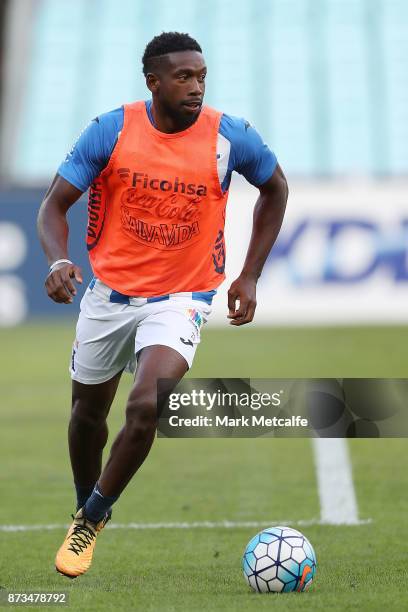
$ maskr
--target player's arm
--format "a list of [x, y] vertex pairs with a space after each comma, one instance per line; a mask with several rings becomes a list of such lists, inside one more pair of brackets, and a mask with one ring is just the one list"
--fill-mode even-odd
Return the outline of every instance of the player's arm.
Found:
[[[275, 242], [281, 227], [285, 211], [288, 194], [288, 188], [286, 178], [278, 163], [271, 178], [258, 187], [259, 195], [254, 209], [252, 233], [245, 261], [240, 275], [232, 284], [228, 293], [228, 305], [231, 324], [237, 326], [252, 322], [256, 307], [256, 285], [264, 266], [266, 260]], [[239, 306], [236, 310], [236, 302], [239, 301]]]
[[51, 269], [45, 281], [46, 290], [50, 298], [57, 302], [64, 303], [71, 303], [76, 293], [75, 285], [73, 280], [82, 283], [82, 276], [80, 268], [73, 263], [61, 262], [54, 266], [55, 262], [62, 260], [69, 260], [67, 247], [68, 235], [68, 224], [66, 216], [68, 210], [88, 188], [94, 180], [106, 166], [123, 125], [123, 108], [119, 108], [95, 118], [88, 124], [59, 168], [41, 206], [38, 217], [38, 231], [41, 243]]
[[[66, 215], [68, 210], [78, 199], [82, 195], [82, 191], [57, 174], [54, 179], [41, 205], [37, 222], [38, 232], [41, 244], [50, 266], [59, 260], [68, 260], [68, 234], [69, 230]], [[80, 268], [73, 263], [61, 262], [52, 268], [45, 281], [45, 286], [49, 297], [58, 303], [71, 303], [76, 294], [76, 290], [73, 279], [82, 284], [82, 274]]]

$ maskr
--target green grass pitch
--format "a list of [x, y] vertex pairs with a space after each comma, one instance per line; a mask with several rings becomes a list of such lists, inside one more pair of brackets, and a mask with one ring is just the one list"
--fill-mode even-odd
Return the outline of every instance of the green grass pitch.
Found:
[[[315, 525], [298, 527], [312, 541], [318, 560], [316, 579], [309, 592], [300, 594], [254, 594], [245, 584], [241, 570], [241, 556], [247, 542], [259, 529], [255, 528], [169, 528], [137, 530], [106, 529], [98, 540], [93, 566], [87, 575], [72, 581], [58, 575], [53, 567], [54, 555], [64, 536], [64, 529], [0, 533], [0, 586], [11, 591], [69, 591], [71, 610], [203, 611], [308, 610], [402, 610], [407, 608], [408, 531], [406, 493], [408, 489], [407, 439], [385, 440], [352, 440], [350, 446], [355, 486], [361, 518], [373, 521], [360, 526], [337, 526]], [[205, 439], [181, 440], [157, 439], [146, 462], [114, 508], [114, 523], [191, 523], [197, 521], [256, 521], [292, 523], [319, 518], [319, 503], [310, 441], [301, 439]], [[67, 369], [74, 324], [44, 322], [1, 331], [1, 398], [0, 525], [45, 525], [69, 523], [74, 501], [66, 438], [70, 396], [70, 383]], [[266, 329], [206, 329], [191, 375], [195, 377], [408, 377], [408, 328]], [[123, 420], [123, 409], [131, 378], [125, 376], [111, 412], [109, 445]]]

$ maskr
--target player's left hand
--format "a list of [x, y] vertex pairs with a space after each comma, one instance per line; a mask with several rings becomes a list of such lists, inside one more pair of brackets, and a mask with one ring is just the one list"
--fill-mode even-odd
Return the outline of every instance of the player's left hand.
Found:
[[[228, 292], [228, 305], [229, 311], [228, 318], [232, 319], [229, 324], [237, 326], [246, 324], [252, 321], [254, 317], [256, 306], [256, 279], [240, 276], [232, 283]], [[239, 302], [239, 306], [237, 309], [237, 300]]]

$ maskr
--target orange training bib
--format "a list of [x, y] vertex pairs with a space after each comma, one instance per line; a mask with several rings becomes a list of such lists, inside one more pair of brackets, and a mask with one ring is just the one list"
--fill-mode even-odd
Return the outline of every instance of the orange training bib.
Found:
[[144, 101], [125, 105], [123, 128], [108, 165], [91, 186], [89, 194], [87, 243], [92, 267], [95, 275], [108, 286], [127, 295], [149, 297], [178, 292], [207, 291], [216, 288], [224, 279], [225, 255], [224, 234], [225, 208], [229, 192], [222, 193], [217, 171], [216, 146], [221, 113], [205, 106], [194, 124], [184, 131], [168, 134], [158, 131], [149, 120]]

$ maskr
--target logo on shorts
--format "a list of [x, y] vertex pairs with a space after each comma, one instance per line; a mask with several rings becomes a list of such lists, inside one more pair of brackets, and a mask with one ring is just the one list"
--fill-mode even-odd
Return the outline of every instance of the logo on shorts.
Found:
[[183, 344], [193, 347], [193, 343], [190, 339], [186, 340], [184, 338], [180, 337], [180, 340]]
[[187, 314], [192, 323], [193, 323], [199, 331], [202, 326], [203, 324], [203, 318], [201, 314], [195, 309], [187, 309]]

